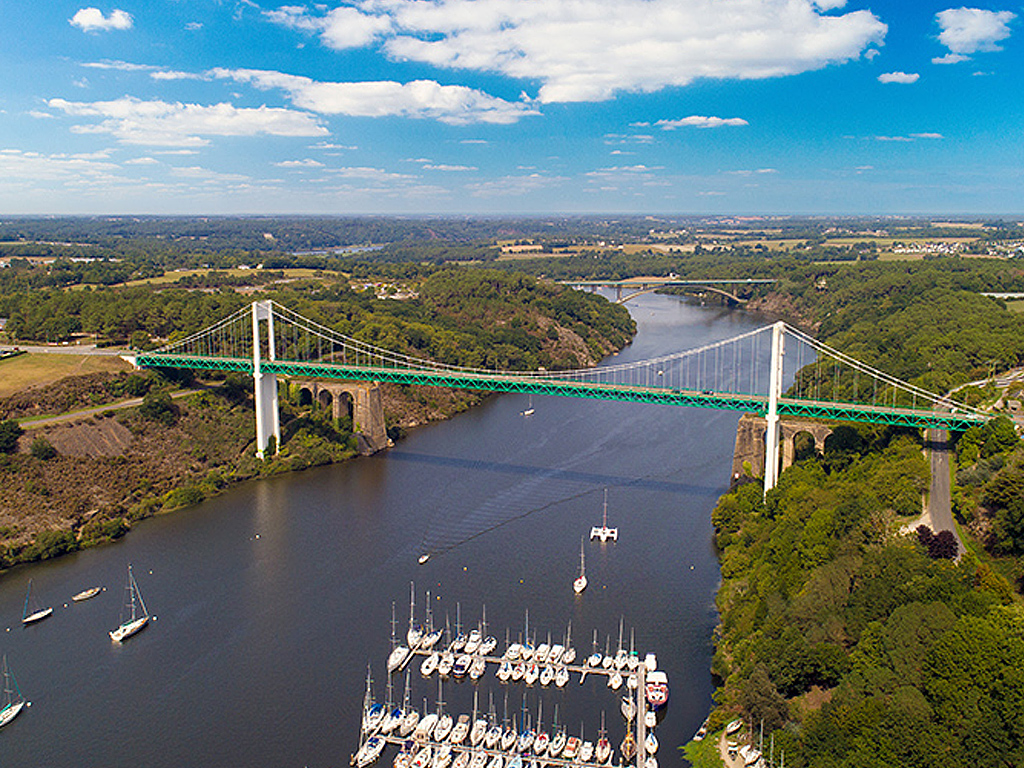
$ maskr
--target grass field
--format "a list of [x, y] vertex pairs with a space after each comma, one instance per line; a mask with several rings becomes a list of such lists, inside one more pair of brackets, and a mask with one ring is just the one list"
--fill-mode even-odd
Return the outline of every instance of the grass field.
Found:
[[[169, 272], [160, 277], [131, 281], [120, 285], [126, 286], [149, 285], [162, 285], [174, 283], [185, 277], [210, 274], [211, 273], [224, 274], [234, 277], [240, 277], [260, 274], [259, 270], [246, 270], [234, 268], [221, 270], [205, 269], [184, 270]], [[294, 268], [296, 269], [270, 270], [283, 272], [285, 279], [301, 279], [321, 277], [337, 278], [338, 273], [302, 268]]]
[[1024, 313], [1024, 299], [1020, 299], [1016, 300], [1009, 300], [1005, 302], [1007, 309], [1012, 312], [1017, 313]]
[[0, 361], [0, 397], [6, 397], [33, 386], [52, 383], [68, 376], [107, 371], [113, 372], [130, 370], [130, 365], [117, 356], [58, 354], [42, 353], [38, 354], [28, 353]]

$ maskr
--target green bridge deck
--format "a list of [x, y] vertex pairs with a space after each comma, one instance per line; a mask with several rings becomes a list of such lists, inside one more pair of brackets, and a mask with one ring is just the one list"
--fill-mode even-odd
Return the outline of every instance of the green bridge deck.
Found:
[[[580, 381], [565, 379], [453, 370], [415, 369], [358, 366], [332, 363], [265, 360], [261, 362], [261, 371], [284, 376], [386, 382], [512, 393], [520, 393], [752, 412], [764, 415], [768, 407], [768, 395], [682, 390]], [[960, 431], [985, 421], [985, 417], [972, 414], [913, 409], [888, 406], [781, 398], [778, 403], [779, 415]], [[253, 373], [253, 359], [145, 353], [135, 356], [136, 366], [148, 368], [164, 367]]]

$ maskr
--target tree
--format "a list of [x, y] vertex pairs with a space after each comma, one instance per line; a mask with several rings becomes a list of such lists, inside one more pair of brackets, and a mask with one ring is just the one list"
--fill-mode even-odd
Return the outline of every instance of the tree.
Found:
[[7, 420], [0, 423], [0, 452], [5, 453], [14, 453], [17, 449], [18, 438], [23, 434], [23, 430], [17, 422], [13, 420]]

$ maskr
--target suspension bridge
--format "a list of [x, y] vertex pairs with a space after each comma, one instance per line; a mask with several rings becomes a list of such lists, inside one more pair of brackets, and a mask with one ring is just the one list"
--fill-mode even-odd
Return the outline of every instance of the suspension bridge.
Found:
[[962, 430], [990, 419], [988, 414], [926, 391], [866, 365], [781, 322], [728, 339], [648, 360], [569, 370], [502, 371], [445, 364], [408, 353], [388, 350], [342, 334], [273, 301], [257, 301], [203, 330], [151, 352], [140, 352], [131, 361], [140, 368], [172, 368], [245, 373], [254, 378], [257, 453], [263, 457], [273, 436], [280, 447], [277, 376], [437, 386], [508, 393], [520, 393], [752, 412], [767, 418], [764, 488], [774, 487], [778, 473], [780, 418], [784, 416], [954, 430]]

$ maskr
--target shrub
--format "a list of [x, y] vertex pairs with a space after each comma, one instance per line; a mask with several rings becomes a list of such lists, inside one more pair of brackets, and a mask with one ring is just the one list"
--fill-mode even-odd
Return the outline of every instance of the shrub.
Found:
[[40, 436], [34, 439], [31, 445], [30, 452], [32, 456], [42, 461], [46, 461], [57, 456], [57, 450], [45, 438]]

